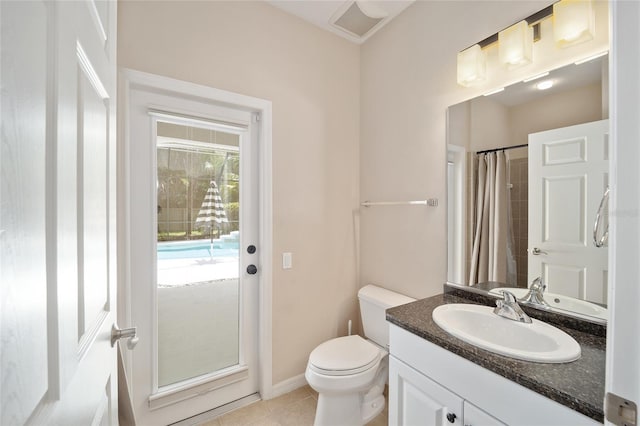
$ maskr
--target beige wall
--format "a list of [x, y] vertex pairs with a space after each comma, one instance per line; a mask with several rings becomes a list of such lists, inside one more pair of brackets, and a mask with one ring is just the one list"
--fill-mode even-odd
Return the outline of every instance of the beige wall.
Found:
[[478, 151], [507, 146], [512, 145], [509, 134], [510, 124], [509, 108], [497, 102], [493, 101], [490, 97], [480, 96], [470, 101], [470, 140], [469, 149], [473, 151]]
[[[309, 353], [321, 341], [346, 333], [347, 319], [357, 320], [357, 274], [354, 212], [358, 203], [360, 76], [359, 47], [280, 11], [262, 2], [121, 1], [118, 6], [118, 62], [120, 66], [171, 77], [273, 101], [273, 248], [273, 384], [303, 373]], [[293, 252], [293, 270], [281, 269], [281, 252]]]
[[[506, 106], [488, 97], [481, 96], [448, 108], [448, 143], [463, 147], [473, 152], [504, 147], [527, 144], [529, 134], [547, 130], [575, 125], [604, 119], [605, 107], [602, 100], [602, 90], [600, 82], [553, 94], [514, 106]], [[512, 159], [515, 152], [511, 151]]]
[[510, 137], [511, 145], [528, 144], [528, 135], [532, 133], [586, 123], [603, 119], [603, 108], [601, 84], [598, 83], [552, 95], [524, 104], [509, 108]]
[[[509, 72], [489, 68], [492, 76], [486, 84], [475, 88], [464, 88], [456, 85], [456, 58], [457, 52], [549, 5], [552, 1], [482, 1], [418, 1], [374, 36], [361, 49], [361, 129], [360, 184], [362, 200], [406, 200], [436, 197], [441, 200], [438, 208], [407, 206], [371, 208], [361, 212], [361, 281], [376, 283], [414, 297], [424, 297], [439, 293], [446, 278], [446, 185], [445, 174], [446, 144], [446, 111], [448, 106], [547, 70], [552, 69], [606, 49], [608, 45], [607, 3], [597, 2], [597, 34], [593, 41], [565, 49], [556, 49], [550, 37], [544, 38], [534, 46], [535, 63]], [[495, 49], [490, 52], [490, 58], [496, 55]], [[547, 19], [543, 26], [551, 25]]]

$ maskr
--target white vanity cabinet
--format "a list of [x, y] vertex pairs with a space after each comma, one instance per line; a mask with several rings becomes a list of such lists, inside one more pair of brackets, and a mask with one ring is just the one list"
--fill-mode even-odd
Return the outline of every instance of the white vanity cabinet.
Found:
[[389, 371], [390, 375], [390, 396], [389, 419], [389, 425], [427, 425], [440, 426], [453, 425], [476, 426], [504, 426], [504, 424], [463, 399], [393, 356], [390, 359]]
[[502, 425], [525, 426], [564, 426], [599, 425], [596, 421], [480, 366], [397, 326], [390, 324], [389, 407], [389, 425], [495, 426]]

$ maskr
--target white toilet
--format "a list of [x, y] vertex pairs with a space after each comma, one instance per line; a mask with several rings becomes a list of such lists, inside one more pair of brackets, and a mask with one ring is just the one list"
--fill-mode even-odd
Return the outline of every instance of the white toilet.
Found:
[[362, 322], [366, 339], [356, 335], [334, 338], [319, 345], [310, 354], [305, 375], [307, 382], [319, 395], [314, 426], [363, 425], [371, 420], [384, 409], [385, 403], [383, 393], [388, 377], [388, 325], [386, 321], [386, 309], [411, 302], [415, 299], [372, 285], [367, 285], [358, 292]]

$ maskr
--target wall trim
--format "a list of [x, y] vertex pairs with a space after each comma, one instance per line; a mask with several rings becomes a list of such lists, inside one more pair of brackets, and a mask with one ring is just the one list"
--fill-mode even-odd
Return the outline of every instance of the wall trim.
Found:
[[275, 398], [290, 392], [307, 385], [307, 382], [304, 374], [301, 374], [282, 381], [272, 386], [272, 393], [271, 398], [262, 398], [267, 399]]
[[[118, 318], [128, 326], [131, 318], [131, 284], [129, 280], [127, 260], [128, 234], [127, 230], [128, 204], [128, 174], [123, 161], [129, 145], [127, 123], [130, 87], [140, 86], [177, 92], [187, 95], [254, 111], [260, 115], [259, 126], [260, 140], [258, 156], [259, 178], [259, 208], [260, 212], [259, 247], [266, 248], [259, 251], [258, 263], [260, 272], [258, 349], [259, 353], [258, 368], [259, 393], [263, 399], [269, 399], [273, 393], [272, 372], [272, 259], [273, 237], [272, 168], [272, 105], [271, 101], [214, 88], [194, 83], [120, 67], [119, 74], [119, 135], [118, 150], [119, 170], [121, 178], [118, 183], [119, 224], [118, 229], [120, 235], [118, 244], [119, 254], [126, 261], [121, 262], [120, 271], [119, 298], [120, 304]], [[130, 367], [131, 363], [130, 357], [125, 357], [125, 366]]]

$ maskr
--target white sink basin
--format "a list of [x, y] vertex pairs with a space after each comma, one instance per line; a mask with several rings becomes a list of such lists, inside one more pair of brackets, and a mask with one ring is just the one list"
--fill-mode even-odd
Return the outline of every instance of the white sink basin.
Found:
[[[607, 309], [595, 304], [568, 296], [552, 293], [543, 292], [543, 296], [545, 301], [553, 308], [568, 311], [599, 318], [606, 320], [608, 319], [608, 314]], [[522, 288], [511, 288], [505, 287], [503, 288], [497, 288], [490, 290], [490, 293], [498, 296], [502, 296], [501, 290], [505, 290], [510, 292], [519, 299], [527, 295], [528, 289]]]
[[468, 304], [447, 304], [435, 308], [432, 315], [434, 322], [445, 331], [466, 342], [486, 350], [509, 357], [522, 360], [545, 363], [560, 363], [573, 361], [580, 358], [581, 352], [580, 346], [571, 336], [559, 329], [548, 324], [532, 318], [532, 324], [522, 323], [499, 316], [493, 313], [493, 307]]

